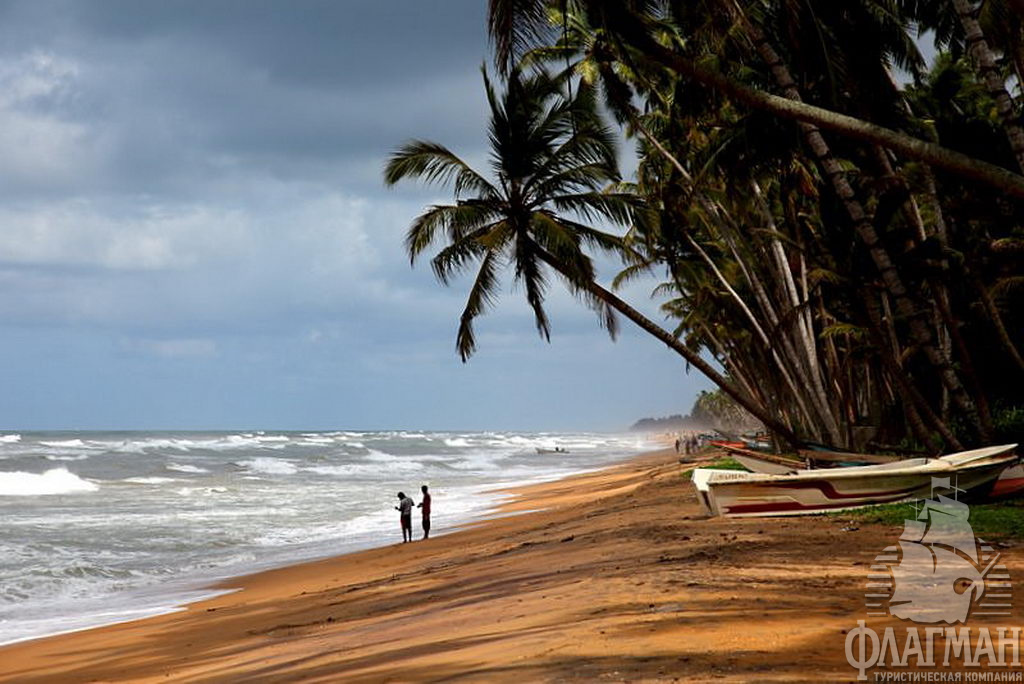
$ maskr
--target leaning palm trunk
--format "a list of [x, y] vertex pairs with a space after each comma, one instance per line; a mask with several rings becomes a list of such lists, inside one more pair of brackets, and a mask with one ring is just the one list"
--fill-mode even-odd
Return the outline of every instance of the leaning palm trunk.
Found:
[[[955, 346], [961, 374], [973, 392], [981, 426], [988, 432], [992, 432], [992, 420], [987, 398], [975, 369], [970, 350], [960, 334], [958, 323], [952, 311], [947, 286], [938, 278], [930, 274], [925, 278], [932, 295], [930, 303], [934, 312], [936, 336], [943, 356], [952, 359], [952, 352]], [[926, 229], [915, 199], [906, 186], [905, 181], [896, 173], [885, 150], [875, 147], [882, 177], [901, 183], [908, 193], [908, 197], [902, 208], [906, 222], [913, 226], [920, 241], [927, 239]], [[936, 223], [942, 234], [941, 244], [945, 245], [945, 228], [940, 206], [936, 198]], [[943, 386], [942, 414], [946, 413], [949, 396], [948, 388]]]
[[1024, 358], [1011, 337], [1006, 327], [998, 307], [990, 291], [977, 275], [969, 272], [969, 277], [978, 293], [981, 302], [996, 332], [997, 337], [1007, 354], [1019, 370], [1024, 374]]
[[1005, 87], [1005, 82], [1001, 75], [993, 54], [975, 15], [974, 8], [970, 0], [952, 0], [965, 34], [967, 51], [971, 56], [979, 76], [994, 101], [1020, 170], [1024, 172], [1024, 132], [1016, 117], [1012, 100]]
[[[880, 275], [883, 284], [892, 297], [899, 315], [907, 320], [912, 340], [924, 353], [929, 362], [935, 369], [951, 397], [981, 438], [987, 441], [990, 435], [979, 417], [976, 406], [964, 388], [950, 361], [935, 344], [929, 327], [921, 317], [887, 251], [883, 245], [869, 217], [857, 198], [838, 160], [834, 157], [819, 128], [812, 123], [801, 120], [798, 124], [810, 149], [825, 172], [848, 215], [858, 236], [865, 245]], [[740, 17], [754, 46], [774, 76], [778, 85], [788, 99], [801, 102], [801, 95], [787, 67], [761, 31], [741, 14]]]
[[563, 276], [572, 287], [586, 292], [621, 314], [644, 330], [664, 343], [704, 375], [752, 415], [763, 423], [766, 428], [795, 446], [801, 443], [796, 434], [787, 426], [783, 424], [761, 406], [752, 401], [749, 395], [737, 388], [696, 352], [688, 348], [677, 338], [652, 321], [614, 294], [593, 281], [579, 279], [557, 259], [539, 246], [535, 245], [535, 252], [538, 258]]
[[[755, 315], [743, 298], [738, 294], [703, 248], [687, 233], [686, 239], [706, 264], [717, 279], [744, 314], [777, 368], [791, 394], [804, 416], [808, 424], [813, 425], [817, 422], [808, 407], [800, 387], [794, 378], [789, 367], [780, 356], [775, 344], [770, 340], [767, 334]], [[824, 420], [819, 412], [818, 420]]]
[[834, 131], [849, 138], [877, 144], [961, 177], [989, 185], [1015, 197], [1024, 198], [1024, 176], [938, 145], [860, 119], [808, 104], [799, 99], [778, 96], [748, 87], [712, 68], [698, 64], [659, 44], [648, 36], [631, 35], [643, 51], [662, 65], [675, 72], [716, 90], [754, 109], [766, 111], [779, 117]]
[[[962, 450], [963, 446], [949, 427], [940, 417], [936, 415], [918, 389], [908, 380], [905, 372], [898, 365], [891, 354], [882, 353], [878, 356], [896, 384], [897, 390], [907, 406], [912, 406], [916, 410], [906, 412], [915, 434], [924, 427], [918, 422], [924, 416], [951, 449]], [[869, 323], [869, 331], [878, 349], [884, 347], [883, 317], [871, 292], [864, 295], [864, 303]]]
[[[772, 330], [776, 332], [777, 344], [765, 342], [773, 348], [780, 345], [792, 367], [792, 372], [800, 379], [801, 387], [793, 390], [794, 396], [814, 407], [814, 414], [820, 427], [820, 437], [826, 437], [832, 444], [839, 444], [842, 440], [837, 421], [823, 392], [819, 394], [812, 375], [814, 370], [807, 367], [807, 356], [798, 345], [794, 345], [789, 335], [784, 329], [776, 308], [759, 276], [740, 252], [734, 240], [723, 231], [723, 237], [728, 245], [737, 264], [754, 293], [757, 302]], [[805, 391], [808, 398], [802, 399]]]
[[[752, 180], [751, 184], [754, 196], [771, 232], [769, 245], [775, 269], [781, 282], [781, 288], [788, 300], [788, 305], [793, 318], [792, 328], [797, 341], [796, 346], [798, 350], [792, 353], [795, 363], [801, 364], [817, 403], [821, 408], [832, 443], [839, 444], [842, 440], [837, 420], [826, 396], [809, 309], [800, 301], [784, 249], [778, 237], [778, 229], [758, 183]], [[781, 330], [781, 324], [756, 276], [748, 276], [763, 300], [766, 311], [775, 327]]]
[[[792, 360], [792, 371], [782, 358], [748, 305], [728, 282], [708, 255], [689, 234], [686, 238], [741, 309], [772, 358], [808, 426], [820, 425], [823, 432], [814, 436], [819, 437], [825, 435], [835, 444], [841, 443], [842, 439], [837, 421], [831, 412], [819, 378], [808, 377], [806, 368], [801, 364], [799, 355], [785, 336], [782, 341], [787, 357]], [[633, 108], [629, 106], [630, 119], [633, 126], [676, 170], [688, 185], [691, 192], [709, 217], [723, 218], [726, 213], [714, 202], [697, 189], [692, 176], [675, 156], [646, 128]], [[743, 260], [734, 250], [734, 255], [748, 281], [758, 297], [758, 302], [766, 313], [772, 326], [778, 328], [779, 321], [756, 277], [752, 277]], [[793, 372], [800, 376], [801, 383], [816, 394], [805, 399], [799, 385], [794, 381]], [[808, 351], [810, 359], [816, 359], [816, 355]], [[808, 405], [815, 407], [812, 413]], [[812, 374], [818, 369], [811, 369]]]

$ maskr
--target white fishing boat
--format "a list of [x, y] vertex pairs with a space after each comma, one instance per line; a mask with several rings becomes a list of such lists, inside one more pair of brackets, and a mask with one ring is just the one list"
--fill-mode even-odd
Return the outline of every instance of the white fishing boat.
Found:
[[564, 454], [570, 453], [567, 450], [561, 447], [548, 448], [544, 448], [538, 447], [535, 452], [539, 455]]
[[[751, 472], [776, 475], [793, 473], [801, 470], [828, 469], [889, 463], [908, 463], [893, 455], [814, 450], [803, 450], [799, 452], [803, 460], [729, 446], [722, 446], [734, 460]], [[987, 498], [991, 500], [1012, 498], [1024, 494], [1024, 464], [1015, 464], [1005, 469], [994, 484]]]
[[737, 517], [772, 516], [811, 514], [928, 497], [932, 492], [932, 477], [948, 478], [950, 489], [955, 488], [970, 496], [987, 494], [1004, 471], [1017, 463], [1016, 443], [956, 453], [934, 459], [918, 458], [889, 463], [820, 470], [804, 470], [781, 474], [756, 473], [699, 468], [694, 470], [692, 479], [702, 505], [709, 514]]

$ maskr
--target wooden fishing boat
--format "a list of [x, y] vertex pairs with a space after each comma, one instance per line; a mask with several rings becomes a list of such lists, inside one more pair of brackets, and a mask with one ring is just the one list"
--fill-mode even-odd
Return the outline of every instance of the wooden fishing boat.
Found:
[[763, 452], [770, 452], [773, 448], [773, 447], [770, 441], [762, 439], [756, 439], [742, 438], [742, 443], [744, 448], [754, 451]]
[[830, 467], [856, 465], [864, 465], [890, 463], [901, 461], [900, 457], [886, 454], [872, 454], [848, 452], [820, 449], [802, 449], [797, 452], [809, 463], [810, 467]]
[[783, 474], [752, 473], [701, 468], [693, 470], [693, 480], [702, 505], [709, 514], [735, 517], [772, 516], [811, 514], [928, 497], [932, 493], [934, 477], [951, 489], [955, 488], [967, 496], [989, 495], [1000, 474], [1018, 462], [1014, 444], [986, 448], [952, 454], [935, 459], [919, 458], [890, 463], [817, 470], [805, 470]]
[[722, 439], [715, 439], [707, 441], [709, 445], [721, 448], [735, 447], [736, 448], [745, 448], [745, 443], [741, 441], [734, 441]]
[[1020, 464], [1016, 464], [1006, 469], [997, 480], [988, 496], [989, 499], [994, 500], [1006, 499], [1024, 495], [1024, 465]]
[[[722, 447], [730, 452], [731, 456], [746, 469], [754, 473], [775, 474], [785, 474], [803, 469], [832, 468], [903, 462], [898, 456], [879, 454], [866, 454], [818, 449], [798, 451], [804, 460], [731, 447]], [[1018, 464], [1004, 470], [994, 485], [987, 498], [991, 500], [1006, 499], [1024, 495], [1024, 465]]]
[[804, 461], [784, 456], [733, 446], [722, 446], [735, 461], [751, 472], [771, 474], [788, 474], [802, 470], [807, 467]]

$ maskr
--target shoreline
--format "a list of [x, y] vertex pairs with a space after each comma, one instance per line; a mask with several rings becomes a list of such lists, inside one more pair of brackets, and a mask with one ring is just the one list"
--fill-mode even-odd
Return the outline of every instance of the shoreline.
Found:
[[[323, 560], [338, 558], [392, 544], [368, 537], [349, 540], [334, 540], [333, 544], [323, 542], [300, 544], [293, 549], [275, 549], [274, 557], [231, 566], [216, 566], [184, 576], [171, 578], [162, 583], [135, 587], [101, 599], [90, 599], [82, 605], [100, 604], [102, 600], [114, 601], [119, 608], [96, 609], [68, 616], [59, 622], [52, 631], [38, 631], [0, 643], [0, 649], [33, 641], [64, 636], [186, 611], [192, 605], [243, 589], [238, 581], [255, 575]], [[435, 537], [442, 537], [470, 526], [505, 516], [520, 514], [505, 511], [504, 507], [515, 495], [516, 490], [617, 466], [647, 452], [641, 452], [598, 467], [552, 475], [544, 475], [518, 483], [502, 481], [474, 486], [470, 496], [478, 501], [471, 509], [455, 516], [446, 527], [436, 531]]]
[[[864, 577], [870, 562], [894, 534], [891, 526], [851, 526], [840, 515], [797, 519], [727, 519], [702, 517], [675, 453], [670, 449], [644, 454], [600, 470], [504, 491], [511, 497], [497, 516], [423, 542], [390, 545], [234, 578], [220, 586], [244, 589], [191, 605], [177, 613], [0, 647], [0, 682], [158, 681], [359, 682], [399, 681], [672, 681], [676, 679], [786, 681], [855, 680], [844, 654], [845, 635], [864, 615]], [[1024, 568], [1018, 547], [1002, 549], [1011, 574]], [[1014, 607], [1012, 621], [1022, 622], [1024, 612]]]

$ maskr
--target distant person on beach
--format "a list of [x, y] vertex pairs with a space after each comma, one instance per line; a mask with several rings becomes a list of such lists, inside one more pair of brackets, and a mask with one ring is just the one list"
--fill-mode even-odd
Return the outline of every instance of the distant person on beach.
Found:
[[399, 505], [394, 508], [400, 512], [400, 520], [403, 537], [403, 543], [412, 542], [412, 535], [411, 512], [414, 503], [412, 499], [405, 496], [404, 492], [398, 492]]
[[428, 486], [424, 484], [421, 488], [423, 495], [423, 500], [417, 507], [422, 508], [422, 517], [423, 539], [429, 538], [430, 526], [431, 504], [432, 498], [428, 491]]

